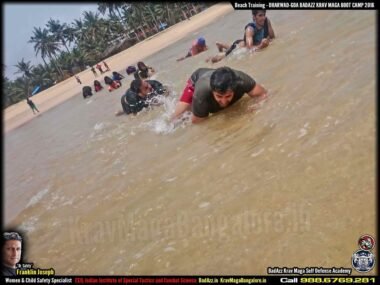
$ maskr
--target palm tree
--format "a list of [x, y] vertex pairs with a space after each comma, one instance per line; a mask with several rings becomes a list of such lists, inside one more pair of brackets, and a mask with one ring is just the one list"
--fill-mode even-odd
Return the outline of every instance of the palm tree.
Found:
[[9, 96], [12, 97], [12, 98], [14, 102], [18, 102], [28, 97], [29, 95], [30, 90], [29, 85], [29, 80], [23, 77], [18, 77], [11, 85], [9, 91]]
[[[139, 28], [139, 27], [143, 25], [146, 21], [141, 5], [139, 5], [135, 3], [129, 5], [126, 9], [123, 9], [124, 16], [124, 20], [125, 18], [127, 22], [127, 25], [133, 29], [134, 30], [138, 40], [140, 41], [141, 40], [139, 37], [138, 33], [136, 32]], [[144, 30], [142, 28], [141, 30], [144, 38], [146, 38], [147, 37]]]
[[77, 45], [82, 41], [83, 41], [88, 39], [82, 19], [81, 18], [79, 19], [75, 19], [73, 23], [72, 24], [73, 33], [76, 40]]
[[97, 38], [97, 34], [99, 33], [100, 27], [100, 23], [99, 14], [91, 11], [86, 11], [82, 13], [84, 18], [83, 22], [83, 26], [86, 32], [93, 40]]
[[147, 3], [144, 5], [145, 9], [145, 10], [150, 17], [153, 23], [153, 24], [157, 29], [157, 30], [159, 29], [159, 25], [156, 17], [154, 11], [154, 6], [158, 4]]
[[[17, 103], [17, 100], [12, 96], [10, 95], [12, 94], [11, 91], [12, 81], [11, 81], [6, 77], [3, 76], [3, 93], [5, 96], [5, 102], [4, 106], [5, 108], [15, 103]], [[5, 66], [3, 63], [3, 67]]]
[[64, 37], [64, 31], [66, 28], [66, 24], [61, 25], [59, 21], [60, 20], [53, 20], [51, 17], [46, 25], [50, 32], [52, 34], [56, 41], [60, 41], [65, 47], [68, 53], [69, 52], [70, 52], [67, 46], [66, 41]]
[[121, 3], [113, 2], [106, 2], [102, 1], [104, 2], [98, 2], [98, 10], [103, 16], [108, 10], [109, 16], [116, 16], [115, 11], [118, 13], [119, 19], [122, 19], [122, 16], [119, 9], [121, 7], [125, 4]]
[[69, 45], [75, 41], [76, 40], [75, 33], [75, 29], [72, 27], [66, 24], [65, 23], [65, 27], [62, 32], [63, 34], [64, 39], [69, 43]]
[[34, 67], [32, 71], [31, 86], [40, 86], [42, 91], [43, 90], [53, 85], [53, 83], [55, 80], [53, 76], [55, 74], [51, 72], [51, 71], [41, 64], [39, 64], [35, 67]]
[[33, 67], [33, 66], [30, 65], [30, 61], [26, 62], [25, 63], [24, 58], [21, 58], [23, 59], [14, 66], [18, 69], [14, 74], [22, 73], [22, 76], [27, 78], [28, 80], [31, 76], [31, 71]]
[[76, 47], [72, 50], [72, 54], [71, 54], [74, 59], [74, 62], [80, 67], [82, 71], [86, 69], [86, 65], [92, 65], [91, 59], [88, 56], [84, 51]]
[[46, 66], [47, 65], [44, 57], [48, 56], [52, 62], [56, 65], [56, 68], [61, 75], [63, 75], [63, 74], [58, 65], [54, 62], [53, 58], [59, 49], [58, 44], [53, 37], [48, 34], [48, 30], [44, 28], [44, 29], [34, 27], [33, 35], [29, 41], [27, 42], [32, 43], [34, 43], [34, 50], [36, 51], [36, 55], [38, 55], [38, 53], [41, 53], [41, 56]]
[[47, 50], [47, 45], [48, 31], [45, 29], [41, 30], [41, 28], [38, 28], [34, 27], [33, 35], [28, 42], [30, 43], [34, 43], [34, 50], [36, 51], [36, 55], [37, 57], [38, 53], [41, 53], [41, 57], [47, 67], [47, 64], [45, 60], [45, 57], [48, 55]]

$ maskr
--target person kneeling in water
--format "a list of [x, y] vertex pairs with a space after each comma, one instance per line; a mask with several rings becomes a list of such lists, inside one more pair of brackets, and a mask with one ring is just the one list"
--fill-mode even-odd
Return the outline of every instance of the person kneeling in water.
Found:
[[166, 89], [159, 81], [153, 80], [146, 80], [136, 79], [131, 82], [130, 88], [126, 92], [121, 98], [121, 104], [124, 111], [119, 111], [114, 114], [118, 116], [124, 113], [127, 114], [136, 114], [145, 108], [151, 106], [157, 106], [163, 104], [156, 100], [155, 101], [157, 95], [167, 95], [168, 91]]
[[105, 84], [109, 86], [108, 87], [109, 92], [111, 92], [115, 89], [119, 88], [121, 85], [121, 83], [110, 78], [109, 76], [105, 76], [104, 79]]

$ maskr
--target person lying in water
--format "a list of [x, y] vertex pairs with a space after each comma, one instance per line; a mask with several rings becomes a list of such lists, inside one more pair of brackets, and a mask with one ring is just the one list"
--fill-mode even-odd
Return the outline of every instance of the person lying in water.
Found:
[[103, 87], [99, 81], [98, 80], [94, 80], [94, 86], [95, 92], [98, 92], [103, 89]]
[[112, 79], [109, 76], [105, 76], [104, 79], [105, 84], [109, 86], [108, 87], [109, 92], [111, 92], [115, 89], [119, 88], [121, 86], [121, 82], [120, 81], [116, 81]]
[[113, 72], [112, 73], [112, 79], [115, 81], [119, 81], [119, 82], [125, 77], [123, 76], [119, 73], [115, 71]]
[[265, 9], [253, 9], [252, 12], [253, 21], [245, 26], [244, 30], [245, 30], [243, 39], [235, 40], [232, 45], [217, 42], [216, 44], [220, 54], [206, 59], [206, 62], [210, 62], [215, 63], [221, 60], [230, 54], [234, 50], [238, 47], [242, 48], [245, 47], [252, 51], [259, 50], [266, 48], [271, 40], [275, 38], [274, 30], [273, 29], [270, 20], [266, 17], [266, 13]]
[[155, 73], [155, 71], [152, 67], [148, 66], [143, 62], [142, 63], [141, 61], [137, 63], [137, 68], [139, 68], [135, 71], [134, 76], [135, 79], [147, 79]]
[[192, 123], [198, 123], [203, 121], [208, 117], [210, 113], [216, 113], [232, 105], [239, 100], [246, 94], [255, 99], [256, 104], [267, 97], [267, 90], [259, 84], [249, 75], [241, 71], [232, 69], [228, 67], [221, 67], [217, 69], [201, 68], [196, 70], [191, 76], [176, 107], [175, 112], [172, 116], [171, 121], [174, 121], [187, 111], [192, 111]]
[[189, 57], [194, 56], [208, 49], [205, 39], [203, 37], [199, 37], [197, 40], [193, 41], [192, 46], [186, 55], [187, 56], [182, 57], [177, 59], [177, 61], [181, 61]]
[[119, 111], [114, 114], [118, 116], [124, 113], [127, 114], [136, 114], [146, 108], [150, 106], [157, 106], [163, 104], [155, 97], [159, 95], [167, 95], [168, 93], [167, 89], [159, 81], [155, 80], [146, 80], [136, 79], [131, 82], [130, 88], [126, 92], [121, 98], [121, 104], [124, 111]]

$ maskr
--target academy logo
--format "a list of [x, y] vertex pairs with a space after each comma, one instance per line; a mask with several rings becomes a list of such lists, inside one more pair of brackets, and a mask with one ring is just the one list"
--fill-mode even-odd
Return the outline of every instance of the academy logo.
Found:
[[373, 253], [369, 251], [365, 250], [357, 250], [352, 256], [352, 267], [357, 271], [361, 273], [368, 272], [373, 269], [373, 268], [375, 264], [375, 257]]
[[359, 247], [363, 250], [369, 250], [373, 249], [375, 245], [375, 241], [373, 237], [369, 235], [364, 235], [359, 238], [358, 243]]

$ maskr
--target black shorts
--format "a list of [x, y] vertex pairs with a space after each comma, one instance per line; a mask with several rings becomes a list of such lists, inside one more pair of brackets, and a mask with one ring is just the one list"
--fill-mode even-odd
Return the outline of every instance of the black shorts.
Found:
[[228, 56], [240, 43], [244, 41], [245, 40], [240, 39], [235, 41], [234, 41], [230, 48], [225, 52], [225, 55]]

